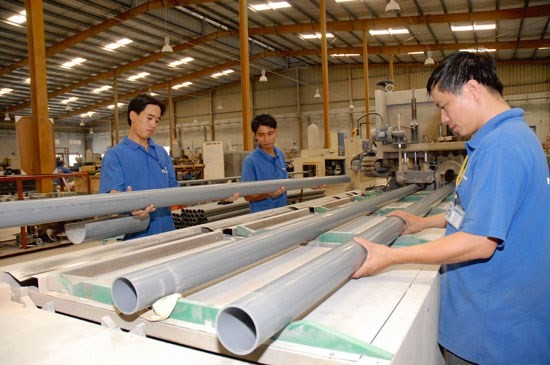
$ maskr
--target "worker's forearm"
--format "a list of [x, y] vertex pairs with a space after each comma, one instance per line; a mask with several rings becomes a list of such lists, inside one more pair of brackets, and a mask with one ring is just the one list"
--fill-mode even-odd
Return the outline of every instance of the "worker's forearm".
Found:
[[423, 218], [422, 223], [423, 229], [432, 228], [445, 228], [447, 221], [446, 223], [445, 213], [441, 213], [439, 214], [426, 217]]
[[497, 243], [493, 240], [487, 237], [472, 235], [461, 231], [439, 239], [419, 245], [393, 249], [392, 253], [394, 264], [407, 263], [440, 264], [446, 264], [462, 262], [480, 259], [485, 259], [491, 257], [497, 247]]
[[265, 193], [263, 194], [248, 195], [244, 196], [244, 197], [246, 201], [253, 202], [262, 200], [266, 199], [270, 197], [269, 194], [265, 194]]

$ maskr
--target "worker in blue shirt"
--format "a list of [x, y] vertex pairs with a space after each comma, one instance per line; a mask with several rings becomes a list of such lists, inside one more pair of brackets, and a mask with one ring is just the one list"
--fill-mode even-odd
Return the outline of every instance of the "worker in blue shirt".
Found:
[[358, 277], [375, 274], [394, 264], [407, 263], [442, 264], [440, 292], [439, 343], [444, 348], [447, 364], [520, 364], [524, 365], [547, 364], [550, 358], [550, 291], [546, 281], [550, 273], [550, 180], [548, 164], [539, 140], [524, 120], [523, 110], [511, 108], [503, 98], [503, 85], [497, 76], [495, 61], [488, 55], [458, 51], [447, 58], [433, 72], [427, 83], [427, 89], [435, 104], [441, 111], [442, 121], [460, 136], [471, 136], [466, 143], [467, 159], [457, 177], [455, 196], [446, 213], [425, 217], [418, 217], [404, 211], [391, 213], [405, 220], [406, 225], [403, 234], [414, 233], [430, 227], [447, 227], [445, 236], [430, 242], [409, 247], [392, 248], [359, 238], [354, 239], [368, 250], [367, 259], [352, 277]]
[[[164, 148], [153, 141], [152, 137], [165, 110], [165, 105], [160, 101], [147, 94], [142, 94], [135, 97], [129, 102], [127, 112], [129, 128], [128, 135], [116, 146], [106, 151], [102, 160], [99, 193], [109, 193], [139, 190], [160, 189], [178, 186], [172, 161]], [[124, 236], [128, 239], [151, 235], [176, 229], [175, 228], [169, 207], [156, 208], [152, 205], [147, 205], [144, 209], [132, 212], [133, 215], [142, 216], [150, 214], [150, 223], [147, 230]]]
[[[251, 123], [251, 128], [255, 139], [257, 143], [257, 148], [253, 151], [244, 159], [242, 164], [241, 181], [252, 181], [282, 179], [287, 179], [288, 177], [285, 158], [283, 152], [275, 146], [277, 135], [277, 122], [273, 116], [266, 114], [255, 116]], [[287, 195], [285, 187], [282, 186], [274, 192], [268, 193], [243, 196], [249, 202], [249, 211], [252, 213], [288, 205], [287, 204]]]

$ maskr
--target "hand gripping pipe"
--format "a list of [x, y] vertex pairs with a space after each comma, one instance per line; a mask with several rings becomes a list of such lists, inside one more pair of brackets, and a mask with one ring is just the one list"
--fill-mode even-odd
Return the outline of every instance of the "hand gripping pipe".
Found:
[[112, 297], [115, 305], [123, 314], [132, 314], [150, 305], [162, 297], [178, 292], [182, 292], [203, 284], [259, 261], [291, 247], [314, 238], [325, 231], [346, 223], [350, 220], [360, 216], [374, 212], [382, 205], [394, 200], [402, 198], [418, 190], [418, 185], [411, 185], [381, 195], [360, 201], [338, 209], [275, 229], [261, 233], [241, 240], [193, 254], [161, 264], [126, 274], [115, 279], [112, 285]]
[[165, 207], [180, 204], [186, 204], [227, 198], [238, 192], [241, 196], [266, 193], [274, 191], [283, 186], [288, 190], [300, 189], [318, 186], [323, 184], [328, 185], [350, 182], [350, 178], [346, 176], [333, 176], [329, 177], [320, 177], [296, 179], [285, 179], [235, 183], [203, 186], [182, 187], [148, 190], [134, 191], [112, 194], [97, 194], [81, 196], [4, 202], [0, 204], [0, 228], [37, 224], [67, 220], [71, 220], [118, 213], [126, 213], [144, 208], [150, 204], [160, 207]]
[[[358, 269], [367, 257], [367, 252], [361, 245], [348, 241], [287, 274], [225, 307], [217, 314], [216, 323], [217, 337], [226, 349], [238, 355], [247, 355], [286, 326], [290, 322], [348, 279], [350, 275]], [[386, 220], [363, 232], [359, 236], [379, 243], [390, 244], [404, 228], [404, 221], [396, 217], [388, 217]], [[454, 186], [448, 185], [429, 195], [405, 210], [420, 215], [425, 214], [431, 206], [439, 202], [452, 192]]]
[[64, 227], [68, 238], [72, 243], [79, 244], [86, 241], [94, 240], [98, 240], [141, 231], [147, 229], [150, 219], [149, 215], [142, 217], [134, 216], [128, 215], [130, 216], [123, 216], [110, 219], [103, 219], [86, 221], [67, 224]]

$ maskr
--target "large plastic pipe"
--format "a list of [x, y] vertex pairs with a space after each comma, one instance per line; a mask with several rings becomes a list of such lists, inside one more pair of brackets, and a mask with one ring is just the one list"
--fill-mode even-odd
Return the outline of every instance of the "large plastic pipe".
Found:
[[115, 279], [112, 285], [112, 297], [115, 305], [123, 314], [132, 314], [150, 305], [162, 297], [178, 292], [182, 292], [206, 283], [257, 262], [291, 247], [314, 238], [323, 232], [343, 224], [361, 215], [371, 213], [387, 202], [398, 199], [413, 193], [418, 189], [418, 185], [412, 185], [339, 208], [321, 215], [302, 220], [277, 229], [270, 230], [235, 242], [213, 248], [177, 259], [155, 266], [129, 273]]
[[0, 228], [46, 223], [120, 213], [125, 213], [141, 209], [150, 204], [160, 207], [165, 207], [180, 204], [186, 204], [227, 198], [238, 192], [241, 196], [259, 194], [275, 191], [283, 186], [288, 190], [300, 189], [322, 185], [329, 185], [349, 182], [350, 178], [346, 176], [332, 176], [297, 179], [287, 179], [246, 182], [203, 186], [181, 187], [150, 190], [134, 191], [112, 194], [98, 194], [81, 196], [5, 202], [0, 205]]
[[145, 230], [149, 226], [150, 219], [149, 214], [145, 216], [123, 216], [110, 219], [92, 220], [66, 224], [64, 227], [68, 238], [72, 243], [79, 244], [86, 241], [95, 240], [99, 240], [116, 236], [138, 232]]
[[[218, 314], [216, 321], [217, 336], [223, 346], [233, 353], [240, 355], [249, 354], [264, 342], [286, 326], [290, 322], [348, 279], [351, 274], [357, 270], [367, 257], [367, 251], [361, 246], [352, 241], [348, 241], [274, 281], [260, 288], [222, 309]], [[390, 244], [402, 231], [405, 223], [398, 217], [389, 217], [382, 222], [357, 235], [379, 243]], [[452, 192], [453, 186], [445, 186], [404, 210], [425, 214], [430, 207], [439, 202]]]

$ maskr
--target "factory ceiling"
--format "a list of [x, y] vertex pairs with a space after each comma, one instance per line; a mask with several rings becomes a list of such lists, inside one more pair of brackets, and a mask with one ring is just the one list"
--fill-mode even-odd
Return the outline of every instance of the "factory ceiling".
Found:
[[[113, 114], [113, 88], [115, 79], [119, 101], [123, 103], [138, 93], [153, 92], [167, 100], [169, 87], [174, 98], [216, 88], [240, 80], [239, 1], [233, 0], [209, 1], [205, 0], [43, 0], [49, 116], [60, 126], [78, 126], [86, 112], [89, 120], [111, 119]], [[369, 65], [377, 64], [400, 63], [423, 65], [429, 53], [436, 62], [459, 49], [491, 50], [499, 62], [526, 63], [550, 63], [550, 6], [548, 1], [486, 0], [322, 0], [325, 4], [326, 34], [329, 65], [362, 65], [363, 40], [366, 35]], [[251, 77], [259, 77], [264, 69], [268, 74], [291, 68], [316, 66], [322, 63], [320, 0], [290, 0], [286, 2], [248, 1], [248, 17], [250, 64], [249, 68]], [[4, 114], [31, 115], [27, 36], [24, 0], [3, 0], [0, 4], [0, 102], [0, 126], [6, 127], [14, 121], [4, 121]], [[400, 13], [386, 13], [394, 4], [400, 7]], [[263, 4], [266, 10], [256, 10], [251, 7]], [[174, 52], [161, 52], [170, 46]]]

